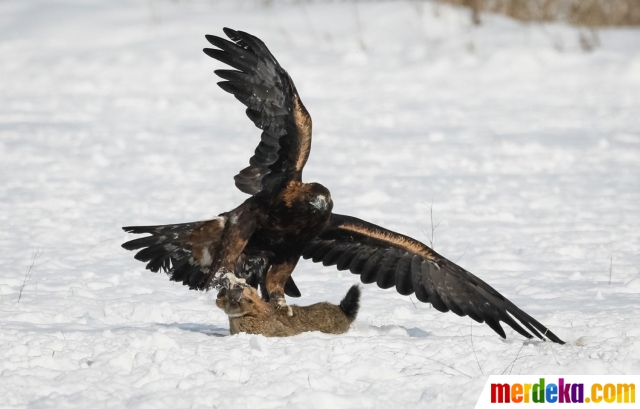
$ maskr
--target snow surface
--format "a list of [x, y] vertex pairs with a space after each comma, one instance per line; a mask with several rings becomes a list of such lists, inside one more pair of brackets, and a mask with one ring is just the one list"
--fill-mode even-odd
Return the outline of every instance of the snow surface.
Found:
[[[526, 25], [495, 16], [485, 16], [482, 27], [471, 27], [465, 10], [412, 2], [261, 5], [258, 1], [0, 1], [0, 264], [0, 407], [151, 408], [205, 407], [236, 408], [473, 407], [489, 374], [640, 374], [640, 119], [640, 31], [633, 29], [601, 30], [601, 46], [589, 54], [579, 49], [579, 29], [561, 25]], [[246, 165], [260, 137], [238, 102], [218, 88], [212, 70], [222, 66], [201, 53], [207, 33], [220, 35], [223, 26], [246, 30], [263, 38], [293, 79], [315, 123], [314, 144], [304, 179], [323, 183], [331, 190], [336, 212], [363, 218], [430, 243], [432, 205], [436, 250], [481, 277], [568, 342], [565, 346], [525, 340], [508, 328], [505, 341], [487, 327], [371, 285], [364, 287], [361, 314], [349, 333], [338, 337], [313, 332], [281, 340], [247, 335], [228, 336], [228, 321], [207, 294], [190, 291], [161, 274], [152, 274], [119, 245], [129, 238], [119, 226], [184, 222], [204, 219], [235, 207], [246, 197], [234, 187], [232, 176]], [[306, 304], [327, 300], [337, 303], [358, 276], [302, 261], [294, 274]], [[34, 253], [40, 251], [29, 279], [25, 282]]]

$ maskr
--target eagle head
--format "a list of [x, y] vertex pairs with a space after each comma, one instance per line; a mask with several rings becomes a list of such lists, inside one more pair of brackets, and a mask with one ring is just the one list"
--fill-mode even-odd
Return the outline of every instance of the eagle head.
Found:
[[309, 209], [313, 213], [331, 213], [333, 206], [333, 204], [329, 190], [320, 184], [316, 183], [310, 183], [305, 186], [306, 193], [304, 199]]
[[294, 181], [287, 186], [282, 193], [282, 201], [285, 205], [283, 209], [286, 213], [293, 212], [299, 215], [316, 215], [326, 217], [331, 214], [333, 204], [329, 190], [320, 184], [316, 183], [302, 183], [298, 181]]

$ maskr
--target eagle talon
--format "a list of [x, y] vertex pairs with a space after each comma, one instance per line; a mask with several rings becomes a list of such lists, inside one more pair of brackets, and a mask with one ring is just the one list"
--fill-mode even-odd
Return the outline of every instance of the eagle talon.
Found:
[[219, 290], [222, 289], [231, 289], [237, 287], [243, 287], [247, 285], [245, 279], [236, 277], [234, 273], [225, 268], [221, 268], [216, 272], [212, 281], [214, 288]]
[[285, 297], [282, 295], [271, 294], [270, 297], [272, 303], [275, 309], [278, 310], [285, 308], [287, 309], [287, 314], [289, 317], [293, 316], [293, 311], [291, 307], [287, 305]]
[[293, 312], [292, 307], [286, 304], [286, 302], [285, 298], [281, 298], [277, 300], [276, 301], [276, 309], [278, 310], [286, 308], [288, 317], [292, 317], [293, 316]]

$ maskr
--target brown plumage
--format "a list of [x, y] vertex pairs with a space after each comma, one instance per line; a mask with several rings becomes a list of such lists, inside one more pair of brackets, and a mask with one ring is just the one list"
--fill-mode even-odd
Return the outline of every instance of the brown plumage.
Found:
[[403, 295], [414, 294], [419, 301], [431, 303], [440, 312], [450, 311], [488, 325], [502, 337], [506, 337], [500, 320], [527, 338], [536, 337], [562, 343], [558, 337], [483, 281], [418, 241], [356, 218], [332, 213], [333, 204], [329, 190], [320, 184], [302, 182], [302, 173], [311, 148], [312, 121], [298, 94], [290, 76], [279, 64], [261, 40], [247, 33], [224, 28], [224, 32], [232, 41], [215, 36], [205, 36], [217, 48], [203, 50], [207, 55], [230, 66], [236, 70], [215, 70], [216, 74], [224, 80], [217, 85], [232, 94], [247, 107], [246, 114], [263, 133], [248, 167], [235, 176], [236, 187], [252, 196], [235, 209], [221, 214], [215, 220], [173, 225], [123, 228], [126, 232], [150, 234], [123, 244], [124, 249], [139, 250], [135, 258], [147, 263], [147, 269], [156, 272], [162, 269], [175, 281], [181, 282], [192, 289], [207, 290], [218, 285], [220, 277], [229, 272], [246, 279], [249, 284], [261, 288], [263, 297], [281, 307], [285, 305], [284, 295], [301, 296], [291, 275], [301, 257], [359, 275], [362, 283], [376, 283], [381, 289], [394, 287]]
[[222, 288], [218, 294], [216, 305], [228, 315], [231, 335], [242, 332], [253, 334], [259, 334], [269, 337], [283, 337], [297, 335], [304, 332], [317, 331], [333, 334], [341, 334], [347, 332], [351, 324], [355, 320], [358, 311], [360, 292], [358, 287], [353, 285], [339, 306], [325, 302], [305, 306], [292, 305], [287, 308], [276, 308], [270, 303], [264, 301], [253, 287], [245, 285], [237, 285], [230, 289]]

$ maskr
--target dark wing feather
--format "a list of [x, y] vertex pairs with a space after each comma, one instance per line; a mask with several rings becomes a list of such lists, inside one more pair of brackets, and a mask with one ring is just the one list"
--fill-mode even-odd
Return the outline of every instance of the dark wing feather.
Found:
[[232, 67], [237, 70], [216, 70], [215, 73], [224, 80], [217, 84], [224, 90], [232, 94], [247, 107], [246, 113], [250, 120], [259, 128], [263, 130], [260, 142], [250, 162], [250, 166], [242, 170], [235, 178], [236, 186], [242, 191], [252, 195], [275, 187], [292, 180], [300, 180], [302, 170], [309, 156], [312, 126], [311, 119], [300, 99], [294, 84], [288, 74], [279, 64], [261, 40], [247, 33], [224, 28], [224, 32], [232, 41], [207, 34], [206, 39], [218, 49], [203, 49], [207, 55]]
[[213, 261], [222, 236], [225, 223], [225, 217], [220, 217], [215, 219], [199, 222], [157, 226], [146, 226], [124, 227], [125, 232], [151, 235], [125, 242], [122, 247], [128, 250], [139, 250], [134, 257], [139, 260], [148, 263], [146, 268], [154, 272], [162, 270], [168, 274], [171, 280], [180, 282], [192, 289], [205, 290], [210, 277], [213, 272]]
[[418, 301], [431, 303], [436, 310], [443, 312], [451, 311], [460, 316], [468, 316], [480, 323], [484, 322], [502, 337], [507, 337], [499, 322], [502, 321], [527, 338], [531, 338], [532, 334], [541, 339], [547, 339], [562, 344], [562, 340], [483, 281], [454, 263], [441, 256], [427, 246], [411, 238], [388, 230], [356, 218], [333, 214], [330, 225], [307, 246], [303, 253], [303, 257], [327, 265], [337, 265], [342, 269], [348, 268], [353, 274], [359, 274], [363, 283], [377, 283], [380, 288], [389, 288], [395, 286], [398, 292], [404, 295], [415, 294]]

